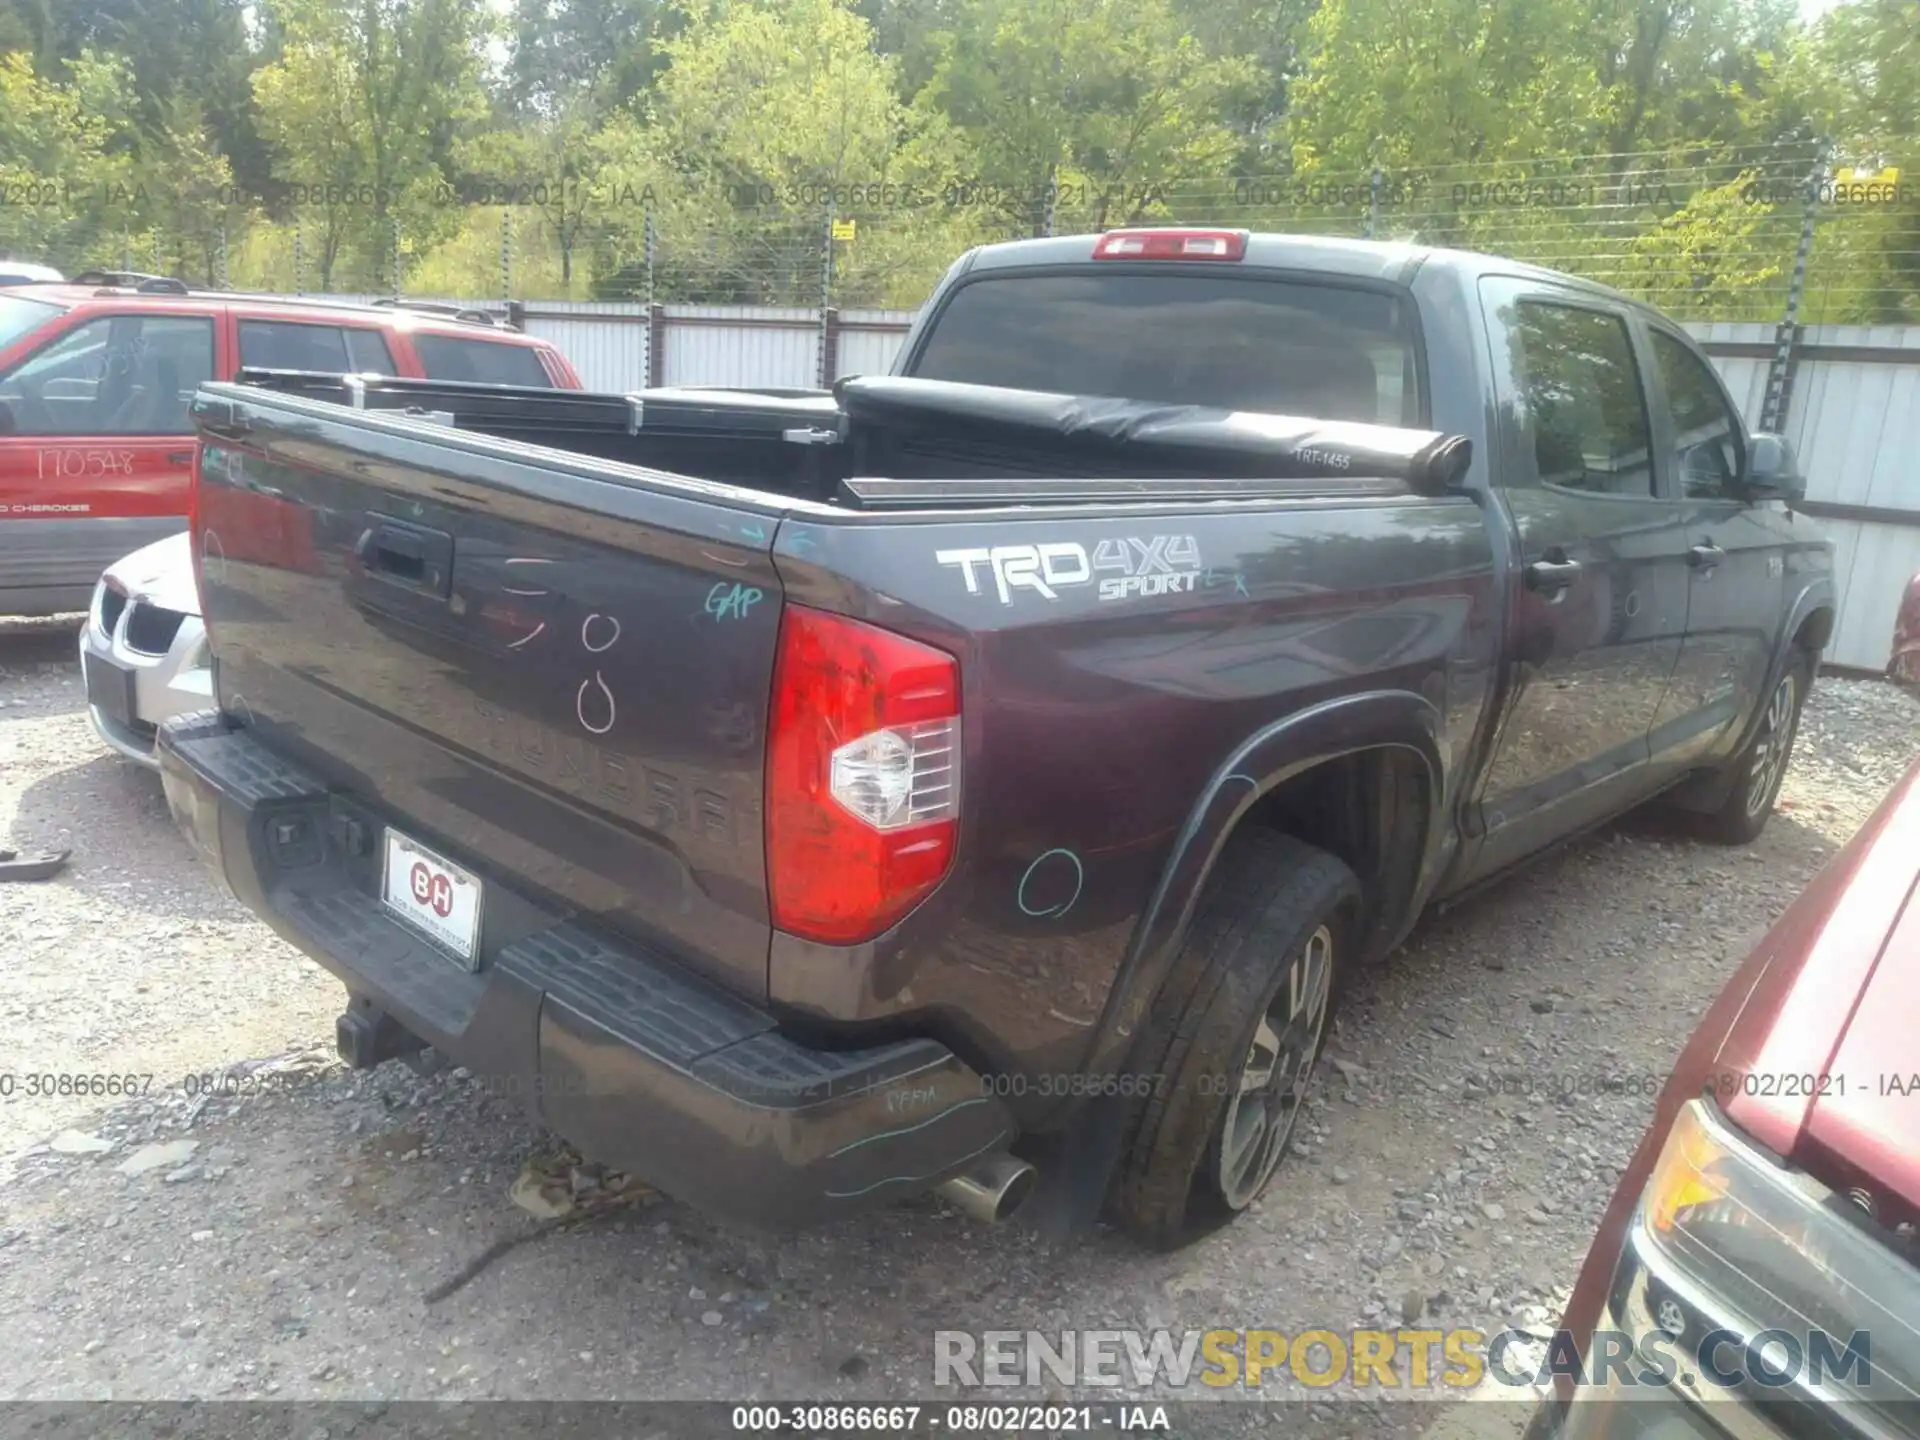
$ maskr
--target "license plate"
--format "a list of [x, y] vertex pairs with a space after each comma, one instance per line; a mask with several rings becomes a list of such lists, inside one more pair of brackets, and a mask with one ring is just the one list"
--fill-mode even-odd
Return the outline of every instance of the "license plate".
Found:
[[483, 895], [481, 882], [464, 870], [391, 828], [387, 830], [382, 900], [389, 911], [452, 954], [467, 969], [477, 969], [477, 943]]
[[131, 669], [87, 651], [83, 653], [83, 669], [88, 703], [122, 725], [132, 725], [136, 707], [134, 701], [135, 675]]

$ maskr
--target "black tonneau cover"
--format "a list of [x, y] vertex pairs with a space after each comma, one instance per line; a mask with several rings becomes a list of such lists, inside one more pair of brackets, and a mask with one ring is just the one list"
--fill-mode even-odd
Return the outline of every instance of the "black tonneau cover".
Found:
[[1470, 440], [1433, 431], [895, 377], [842, 379], [832, 392], [764, 392], [672, 387], [616, 395], [542, 388], [246, 368], [237, 382], [360, 408], [407, 412], [466, 430], [664, 468], [703, 453], [638, 445], [634, 441], [720, 438], [832, 448], [850, 440], [851, 464], [809, 470], [806, 491], [825, 499], [837, 477], [897, 475], [913, 481], [1061, 474], [1075, 478], [1187, 479], [1200, 476], [1389, 481], [1431, 495], [1457, 485], [1471, 458]]
[[1189, 456], [1186, 469], [1196, 474], [1208, 468], [1198, 454], [1245, 457], [1256, 461], [1259, 473], [1274, 479], [1367, 477], [1399, 481], [1422, 493], [1440, 493], [1458, 482], [1472, 459], [1469, 439], [1431, 431], [1213, 408], [1021, 390], [901, 377], [857, 377], [840, 381], [835, 393], [851, 426], [914, 427], [1020, 432], [1053, 440]]

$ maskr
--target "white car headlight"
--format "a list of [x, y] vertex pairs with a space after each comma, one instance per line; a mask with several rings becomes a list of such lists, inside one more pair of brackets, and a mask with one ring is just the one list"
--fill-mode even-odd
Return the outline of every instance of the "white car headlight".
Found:
[[[1697, 1099], [1683, 1107], [1642, 1194], [1633, 1222], [1641, 1245], [1666, 1261], [1697, 1295], [1706, 1314], [1686, 1317], [1694, 1324], [1737, 1332], [1751, 1349], [1738, 1345], [1722, 1353], [1727, 1366], [1753, 1377], [1756, 1362], [1770, 1374], [1787, 1375], [1867, 1411], [1911, 1417], [1920, 1393], [1920, 1270], [1898, 1252], [1850, 1200], [1756, 1147], [1730, 1127], [1709, 1102]], [[1866, 1342], [1853, 1358], [1845, 1355], [1855, 1336]]]

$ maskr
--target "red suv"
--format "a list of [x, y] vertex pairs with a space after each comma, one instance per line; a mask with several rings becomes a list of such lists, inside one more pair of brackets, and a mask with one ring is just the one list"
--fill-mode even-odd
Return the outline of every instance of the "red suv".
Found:
[[[1622, 1177], [1590, 1248], [1549, 1358], [1555, 1389], [1532, 1416], [1526, 1440], [1718, 1440], [1730, 1436], [1876, 1437], [1920, 1434], [1920, 763], [1915, 764], [1856, 835], [1783, 914], [1714, 1001], [1676, 1064], [1646, 1136]], [[1913, 577], [1899, 611], [1889, 675], [1920, 694], [1920, 576]]]
[[400, 304], [359, 306], [253, 294], [193, 290], [178, 280], [116, 272], [88, 272], [67, 283], [23, 284], [0, 290], [0, 614], [41, 615], [86, 609], [103, 568], [136, 548], [184, 528], [194, 452], [188, 409], [197, 386], [245, 367], [365, 373], [579, 389], [579, 377], [553, 346], [497, 324], [485, 311]]

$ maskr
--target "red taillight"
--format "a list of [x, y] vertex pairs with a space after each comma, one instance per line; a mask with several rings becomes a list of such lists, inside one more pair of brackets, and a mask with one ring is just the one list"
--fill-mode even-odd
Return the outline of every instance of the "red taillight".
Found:
[[1097, 240], [1093, 254], [1094, 259], [1148, 259], [1237, 261], [1244, 258], [1248, 236], [1247, 231], [1202, 229], [1140, 229], [1109, 231]]
[[787, 933], [828, 944], [856, 944], [884, 932], [935, 889], [951, 865], [957, 836], [960, 720], [959, 667], [952, 655], [871, 625], [791, 604], [782, 616], [774, 679], [767, 758], [766, 805], [768, 873], [773, 924]]

